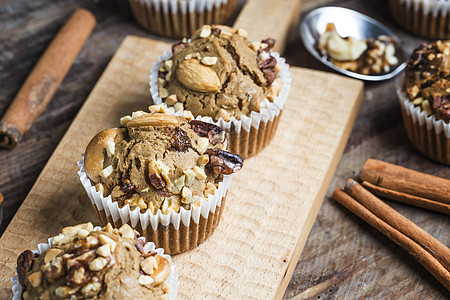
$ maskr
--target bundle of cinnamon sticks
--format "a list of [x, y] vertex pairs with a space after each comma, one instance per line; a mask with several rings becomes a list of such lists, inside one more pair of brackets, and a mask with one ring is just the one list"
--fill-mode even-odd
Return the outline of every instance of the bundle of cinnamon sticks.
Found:
[[437, 279], [450, 291], [450, 249], [407, 218], [402, 215], [378, 198], [374, 194], [394, 200], [450, 215], [450, 181], [445, 179], [429, 175], [377, 160], [369, 159], [365, 164], [361, 173], [362, 185], [352, 179], [348, 180], [343, 190], [337, 187], [332, 195], [334, 199], [402, 247], [412, 255]]

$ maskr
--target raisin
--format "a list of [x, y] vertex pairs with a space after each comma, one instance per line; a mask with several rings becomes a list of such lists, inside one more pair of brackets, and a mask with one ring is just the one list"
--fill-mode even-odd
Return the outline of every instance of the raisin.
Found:
[[35, 258], [35, 254], [31, 251], [30, 250], [26, 250], [20, 254], [17, 260], [17, 266], [18, 278], [21, 285], [23, 285], [26, 277], [27, 272], [32, 268], [33, 259]]
[[172, 139], [173, 141], [171, 146], [169, 150], [183, 152], [187, 151], [190, 148], [192, 148], [191, 140], [190, 139], [186, 132], [180, 128], [176, 127], [172, 132]]

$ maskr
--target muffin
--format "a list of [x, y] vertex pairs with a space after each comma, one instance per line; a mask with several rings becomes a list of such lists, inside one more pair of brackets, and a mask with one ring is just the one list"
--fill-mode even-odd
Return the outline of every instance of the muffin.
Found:
[[13, 277], [14, 287], [14, 299], [152, 299], [174, 299], [176, 295], [177, 274], [169, 256], [163, 254], [162, 248], [155, 250], [153, 243], [146, 243], [144, 238], [138, 238], [139, 234], [126, 224], [118, 229], [114, 229], [108, 224], [105, 228], [95, 227], [90, 223], [86, 223], [64, 228], [60, 234], [50, 239], [48, 244], [39, 244], [39, 250], [25, 250], [17, 259], [17, 276]]
[[226, 143], [224, 131], [215, 125], [196, 120], [186, 110], [182, 116], [172, 115], [173, 110], [169, 110], [161, 105], [150, 106], [150, 113], [136, 112], [121, 119], [122, 127], [103, 130], [92, 139], [86, 149], [84, 159], [80, 163], [80, 178], [94, 206], [102, 225], [111, 222], [116, 228], [128, 223], [145, 237], [170, 254], [186, 251], [203, 242], [216, 228], [223, 210], [226, 193], [231, 180], [231, 175], [242, 167], [243, 161], [241, 157], [230, 153], [223, 149]]
[[450, 39], [450, 2], [446, 0], [389, 0], [389, 5], [392, 16], [401, 26], [415, 34], [432, 39]]
[[203, 25], [216, 23], [221, 24], [225, 23], [232, 15], [237, 5], [238, 0], [209, 0], [207, 1], [197, 0], [129, 0], [132, 12], [135, 18], [140, 25], [151, 32], [164, 36], [178, 38], [190, 36], [195, 30]]
[[245, 158], [254, 155], [265, 147], [273, 138], [289, 91], [291, 79], [288, 66], [278, 54], [270, 51], [276, 41], [272, 39], [266, 39], [260, 42], [249, 42], [243, 29], [235, 29], [225, 26], [204, 26], [196, 31], [190, 41], [173, 44], [171, 52], [166, 52], [159, 60], [151, 71], [150, 86], [152, 97], [155, 104], [164, 103], [177, 111], [190, 110], [195, 118], [214, 123], [227, 131], [228, 139], [228, 150]]
[[415, 147], [425, 155], [430, 158], [441, 163], [450, 164], [450, 84], [448, 80], [450, 73], [450, 41], [437, 41], [429, 45], [423, 44], [414, 51], [407, 64], [404, 75], [398, 81], [398, 86], [397, 93], [400, 101], [404, 123], [409, 138]]

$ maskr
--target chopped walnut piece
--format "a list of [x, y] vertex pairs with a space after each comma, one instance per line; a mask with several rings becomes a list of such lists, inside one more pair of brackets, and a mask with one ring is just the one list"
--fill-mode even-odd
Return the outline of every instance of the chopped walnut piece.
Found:
[[101, 283], [97, 282], [90, 282], [84, 286], [83, 287], [81, 290], [82, 295], [87, 298], [91, 298], [98, 294], [100, 291], [102, 286]]
[[131, 116], [127, 115], [125, 117], [124, 115], [121, 119], [120, 117], [120, 122], [121, 126], [125, 126], [126, 124], [127, 123], [132, 119]]
[[207, 138], [201, 137], [197, 140], [197, 144], [200, 149], [200, 153], [203, 154], [206, 150], [209, 144], [209, 139]]
[[218, 58], [216, 57], [210, 57], [206, 56], [201, 59], [201, 63], [208, 66], [212, 66], [216, 64], [218, 60]]
[[196, 175], [193, 170], [186, 170], [182, 172], [184, 173], [186, 177], [185, 182], [185, 186], [189, 187], [190, 186], [191, 186], [195, 179]]
[[60, 297], [62, 298], [66, 298], [70, 296], [75, 294], [76, 293], [78, 289], [76, 288], [71, 288], [67, 286], [62, 286], [55, 289], [55, 294]]
[[103, 245], [98, 248], [97, 247], [96, 254], [97, 254], [101, 256], [106, 258], [107, 257], [111, 256], [111, 249], [110, 245], [104, 244], [106, 245]]
[[231, 120], [231, 114], [226, 110], [222, 108], [220, 108], [217, 113], [215, 117], [217, 119], [221, 118], [225, 121], [227, 122]]
[[209, 161], [209, 156], [207, 155], [203, 155], [198, 158], [197, 163], [200, 167], [204, 168], [205, 166]]
[[201, 28], [201, 30], [199, 34], [200, 37], [202, 38], [206, 38], [210, 36], [211, 34], [211, 26], [209, 25], [203, 25]]
[[139, 284], [144, 285], [142, 286], [147, 286], [151, 285], [154, 281], [150, 276], [146, 275], [140, 275], [138, 279]]
[[184, 203], [191, 203], [193, 199], [192, 195], [192, 191], [187, 187], [183, 187], [182, 191], [181, 192], [182, 197], [181, 202]]
[[208, 197], [210, 195], [214, 195], [215, 191], [216, 191], [216, 187], [213, 183], [209, 182], [208, 182], [204, 191], [204, 193], [203, 191], [205, 197]]
[[201, 168], [198, 166], [194, 166], [193, 171], [196, 175], [196, 176], [199, 180], [203, 180], [207, 178], [207, 176], [203, 168]]
[[113, 166], [111, 165], [108, 166], [99, 172], [99, 175], [104, 178], [108, 178], [112, 173], [114, 170]]
[[101, 243], [103, 245], [107, 244], [110, 245], [111, 249], [112, 253], [113, 252], [115, 251], [116, 243], [114, 240], [103, 234], [101, 234], [98, 236]]
[[154, 269], [158, 269], [158, 265], [156, 260], [154, 256], [151, 256], [146, 258], [141, 262], [140, 266], [143, 272], [149, 275], [151, 275], [154, 273]]
[[166, 99], [169, 95], [169, 93], [167, 89], [163, 87], [160, 87], [159, 90], [159, 96], [164, 99], [165, 97]]
[[119, 229], [119, 233], [124, 237], [130, 238], [131, 239], [135, 238], [135, 233], [133, 229], [127, 224], [123, 224]]
[[108, 263], [108, 262], [105, 258], [101, 257], [97, 257], [89, 263], [89, 268], [90, 270], [96, 272], [94, 271], [99, 271], [103, 269]]
[[174, 108], [175, 112], [182, 111], [184, 110], [184, 105], [182, 104], [184, 103], [178, 102], [174, 104]]
[[29, 275], [28, 279], [33, 287], [36, 287], [40, 286], [43, 280], [43, 273], [39, 271], [34, 273], [33, 273], [30, 275]]
[[170, 95], [166, 98], [165, 102], [167, 105], [172, 106], [176, 103], [178, 102], [177, 96], [175, 94], [171, 94], [173, 95]]
[[44, 263], [47, 263], [54, 259], [54, 258], [62, 252], [62, 250], [54, 248], [51, 248], [46, 251], [45, 250]]

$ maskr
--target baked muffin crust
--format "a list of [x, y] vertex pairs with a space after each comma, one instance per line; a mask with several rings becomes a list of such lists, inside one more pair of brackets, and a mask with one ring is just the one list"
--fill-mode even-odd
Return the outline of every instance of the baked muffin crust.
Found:
[[267, 39], [260, 42], [251, 42], [247, 40], [245, 31], [241, 29], [236, 30], [227, 26], [213, 25], [205, 25], [193, 35], [190, 42], [186, 41], [172, 45], [173, 58], [165, 61], [160, 69], [158, 82], [159, 88], [159, 95], [168, 106], [172, 106], [177, 110], [190, 110], [194, 116], [210, 116], [216, 121], [221, 118], [228, 122], [233, 117], [239, 120], [242, 115], [249, 116], [252, 111], [260, 112], [261, 108], [267, 106], [279, 93], [283, 84], [278, 75], [277, 61], [270, 53], [270, 49], [275, 45], [275, 40]]
[[225, 146], [225, 133], [218, 126], [193, 119], [192, 114], [185, 113], [185, 117], [176, 117], [166, 113], [163, 105], [149, 107], [153, 113], [136, 112], [124, 122], [124, 127], [104, 130], [95, 136], [88, 145], [85, 155], [85, 165], [86, 173], [97, 190], [102, 191], [104, 197], [111, 195], [113, 201], [117, 201], [120, 207], [129, 204], [131, 209], [138, 207], [142, 213], [148, 210], [155, 215], [159, 209], [164, 214], [168, 214], [172, 208], [177, 213], [181, 207], [189, 209], [193, 206], [197, 206], [210, 195], [214, 193], [223, 176], [238, 171], [242, 165], [242, 158], [223, 150]]

